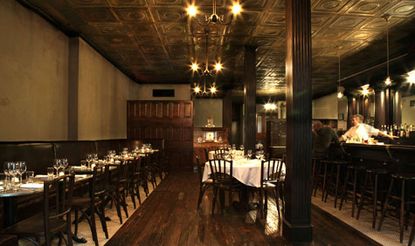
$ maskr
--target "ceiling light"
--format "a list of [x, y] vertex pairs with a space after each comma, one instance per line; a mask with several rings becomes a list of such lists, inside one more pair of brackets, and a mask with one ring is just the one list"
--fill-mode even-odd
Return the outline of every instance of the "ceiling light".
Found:
[[232, 14], [235, 16], [239, 15], [242, 11], [242, 7], [238, 1], [234, 1], [232, 6], [231, 9]]
[[199, 65], [195, 62], [193, 62], [190, 67], [191, 67], [192, 71], [195, 72], [199, 70]]
[[201, 91], [201, 90], [200, 86], [195, 83], [195, 85], [193, 89], [193, 90], [195, 94], [199, 94]]
[[384, 82], [386, 86], [390, 86], [392, 83], [391, 79], [390, 78], [389, 62], [390, 58], [389, 60], [390, 53], [389, 48], [389, 21], [391, 17], [389, 14], [386, 14], [382, 17], [386, 20], [387, 24], [386, 32], [387, 50], [386, 54], [387, 58], [387, 77], [385, 81]]
[[195, 4], [193, 3], [189, 5], [188, 5], [186, 9], [187, 15], [190, 17], [194, 17], [198, 14], [198, 10], [197, 6], [193, 5]]
[[413, 71], [407, 73], [406, 81], [411, 84], [415, 84], [415, 70], [411, 70]]
[[362, 87], [361, 94], [364, 96], [368, 96], [370, 92], [369, 89], [369, 85], [367, 84], [368, 85], [363, 85]]
[[277, 109], [277, 105], [273, 102], [268, 102], [264, 104], [264, 107], [265, 111], [273, 111]]
[[215, 87], [215, 83], [213, 83], [211, 88], [210, 89], [211, 94], [216, 94], [217, 90], [216, 85]]
[[214, 66], [214, 69], [217, 71], [215, 72], [220, 72], [222, 70], [223, 66], [220, 62], [216, 62]]

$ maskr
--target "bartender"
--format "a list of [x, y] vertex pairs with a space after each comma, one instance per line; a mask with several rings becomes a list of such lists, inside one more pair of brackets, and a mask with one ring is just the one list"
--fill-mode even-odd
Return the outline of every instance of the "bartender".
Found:
[[387, 134], [367, 124], [363, 123], [363, 116], [359, 114], [356, 114], [352, 116], [352, 125], [353, 125], [345, 134], [341, 136], [339, 140], [341, 141], [360, 142], [367, 142], [371, 136], [378, 136], [378, 135], [390, 138], [391, 139], [395, 138], [395, 137]]

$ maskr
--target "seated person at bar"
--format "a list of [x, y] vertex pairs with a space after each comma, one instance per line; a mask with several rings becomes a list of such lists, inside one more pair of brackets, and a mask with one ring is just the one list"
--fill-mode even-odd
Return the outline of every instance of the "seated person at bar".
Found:
[[322, 122], [320, 121], [314, 121], [313, 124], [313, 157], [319, 158], [323, 158], [328, 156], [328, 151], [331, 145], [331, 144], [335, 144], [339, 142], [338, 137], [336, 133], [331, 127], [327, 126], [323, 126]]
[[359, 114], [355, 114], [352, 118], [352, 124], [353, 126], [344, 134], [340, 137], [340, 141], [347, 141], [360, 143], [363, 142], [367, 142], [371, 136], [378, 136], [378, 135], [387, 137], [391, 139], [395, 138], [394, 137], [387, 134], [367, 124], [363, 123], [363, 116]]

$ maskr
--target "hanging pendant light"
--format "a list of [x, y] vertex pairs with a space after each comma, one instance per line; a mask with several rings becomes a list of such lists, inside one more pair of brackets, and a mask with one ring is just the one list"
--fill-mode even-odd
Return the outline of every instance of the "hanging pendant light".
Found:
[[340, 82], [341, 80], [341, 64], [340, 53], [338, 56], [338, 83], [337, 94], [337, 98], [340, 99], [344, 96], [344, 92], [345, 88], [343, 86], [342, 87]]
[[390, 77], [389, 64], [390, 57], [389, 59], [390, 54], [389, 47], [389, 23], [391, 16], [392, 15], [386, 14], [382, 17], [386, 20], [387, 24], [386, 33], [387, 49], [387, 53], [386, 51], [387, 57], [387, 77], [384, 82], [386, 86], [390, 86], [392, 83], [392, 81]]

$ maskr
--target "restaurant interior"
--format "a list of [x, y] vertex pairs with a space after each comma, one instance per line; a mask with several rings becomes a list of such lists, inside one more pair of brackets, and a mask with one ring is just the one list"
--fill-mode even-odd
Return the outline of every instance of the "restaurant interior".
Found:
[[415, 75], [415, 0], [1, 0], [0, 5], [0, 118], [0, 246], [29, 245], [351, 245], [413, 245], [415, 233]]

